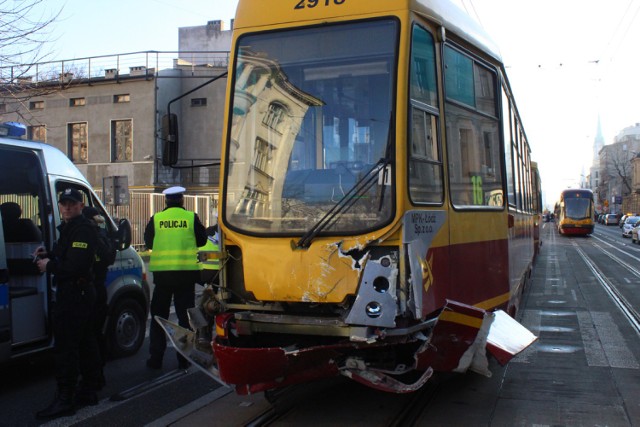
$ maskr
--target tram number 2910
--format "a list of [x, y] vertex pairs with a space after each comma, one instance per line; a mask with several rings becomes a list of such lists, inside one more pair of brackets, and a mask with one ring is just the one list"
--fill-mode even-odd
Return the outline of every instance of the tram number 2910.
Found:
[[340, 5], [344, 4], [347, 0], [299, 0], [294, 9], [298, 10], [308, 8], [314, 8], [317, 6], [323, 6]]

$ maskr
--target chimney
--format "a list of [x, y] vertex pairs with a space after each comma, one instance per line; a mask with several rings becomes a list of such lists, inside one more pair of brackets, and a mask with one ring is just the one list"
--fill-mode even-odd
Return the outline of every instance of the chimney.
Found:
[[59, 76], [59, 80], [64, 83], [68, 83], [72, 81], [73, 77], [74, 74], [71, 72], [67, 72], [63, 73], [60, 73]]
[[211, 32], [211, 31], [215, 32], [219, 32], [223, 30], [223, 24], [221, 20], [213, 20], [207, 22], [207, 32]]
[[116, 78], [118, 74], [118, 69], [114, 68], [110, 69], [105, 69], [105, 78]]
[[145, 75], [147, 72], [146, 66], [133, 66], [131, 67], [130, 68], [130, 76], [138, 76]]

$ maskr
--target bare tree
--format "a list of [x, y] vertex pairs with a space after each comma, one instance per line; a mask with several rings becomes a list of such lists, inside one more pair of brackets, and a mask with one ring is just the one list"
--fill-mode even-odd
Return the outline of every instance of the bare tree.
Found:
[[10, 0], [0, 0], [0, 67], [13, 66], [23, 64], [34, 64], [44, 60], [43, 47], [49, 39], [48, 27], [60, 16], [61, 10], [48, 15], [44, 0], [24, 0], [20, 1]]
[[[60, 90], [60, 86], [48, 85], [39, 85], [39, 75], [46, 71], [38, 65], [50, 55], [45, 48], [50, 39], [50, 27], [59, 17], [62, 9], [53, 11], [46, 5], [45, 0], [0, 0], [0, 102], [2, 106], [0, 116], [17, 114], [20, 120], [29, 121], [19, 112], [25, 110], [25, 103], [33, 97], [50, 93]], [[58, 79], [63, 83], [67, 83], [60, 74]]]

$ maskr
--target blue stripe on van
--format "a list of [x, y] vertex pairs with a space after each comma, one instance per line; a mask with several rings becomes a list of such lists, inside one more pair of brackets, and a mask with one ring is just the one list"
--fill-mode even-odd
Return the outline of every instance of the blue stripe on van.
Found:
[[142, 280], [142, 267], [133, 267], [126, 269], [109, 269], [107, 273], [106, 280], [106, 288], [117, 279], [121, 276], [129, 275], [134, 276]]
[[9, 288], [8, 284], [0, 284], [0, 309], [8, 309], [9, 307]]

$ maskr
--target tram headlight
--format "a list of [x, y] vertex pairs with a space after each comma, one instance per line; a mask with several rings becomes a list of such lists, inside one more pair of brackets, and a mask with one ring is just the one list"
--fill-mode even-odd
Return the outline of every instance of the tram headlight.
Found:
[[377, 292], [382, 293], [386, 293], [389, 289], [390, 285], [389, 281], [386, 277], [380, 276], [379, 276], [374, 279], [373, 283], [373, 287]]
[[371, 318], [379, 318], [382, 313], [382, 306], [377, 302], [373, 301], [368, 303], [365, 309], [367, 315]]

